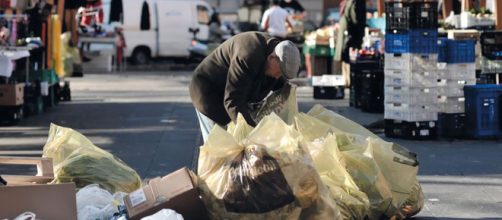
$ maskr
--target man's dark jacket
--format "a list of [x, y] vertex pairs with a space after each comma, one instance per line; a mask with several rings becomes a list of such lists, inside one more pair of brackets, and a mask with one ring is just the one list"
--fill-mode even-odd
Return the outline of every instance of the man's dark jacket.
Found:
[[248, 124], [255, 126], [256, 124], [250, 114], [249, 104], [260, 102], [273, 90], [279, 89], [286, 81], [282, 78], [278, 80], [265, 75], [265, 66], [267, 58], [273, 51], [279, 40], [273, 38], [267, 34], [258, 32], [248, 32], [239, 34], [226, 41], [208, 56], [202, 62], [195, 70], [189, 88], [192, 101], [197, 110], [220, 125], [225, 125], [232, 121], [236, 120], [238, 113], [242, 113]]

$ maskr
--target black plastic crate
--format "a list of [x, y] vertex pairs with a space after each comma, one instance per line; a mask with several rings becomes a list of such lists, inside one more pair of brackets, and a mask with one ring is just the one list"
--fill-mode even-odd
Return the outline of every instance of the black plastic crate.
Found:
[[316, 99], [344, 99], [345, 95], [344, 94], [344, 86], [332, 86], [334, 87], [326, 86], [314, 86], [313, 98]]
[[360, 103], [361, 101], [361, 110], [365, 112], [374, 113], [383, 113], [384, 109], [384, 75], [383, 71], [377, 71], [369, 73], [364, 75], [360, 78], [361, 84]]
[[385, 3], [386, 21], [386, 28], [389, 30], [398, 30], [421, 29], [434, 29], [438, 27], [437, 1], [417, 1], [413, 2], [395, 1], [388, 1]]
[[502, 137], [501, 114], [502, 85], [469, 85], [471, 86], [464, 86], [466, 121], [466, 132], [470, 137], [477, 138], [498, 138]]
[[496, 82], [497, 74], [485, 73], [476, 73], [476, 84], [496, 84]]
[[486, 31], [481, 34], [480, 38], [482, 53], [483, 56], [491, 60], [502, 60], [502, 31]]
[[358, 73], [354, 72], [351, 71], [350, 81], [351, 81], [350, 89], [349, 102], [349, 106], [351, 107], [360, 108], [361, 106], [361, 82], [360, 78], [361, 74], [356, 74]]
[[386, 119], [384, 123], [384, 129], [386, 137], [395, 138], [409, 139], [414, 140], [431, 140], [437, 138], [437, 130], [438, 130], [436, 121], [414, 122], [410, 122], [394, 120]]
[[384, 66], [383, 57], [381, 56], [362, 56], [360, 57], [359, 57], [355, 60], [351, 60], [350, 67], [351, 72], [358, 72], [368, 70], [372, 71], [376, 70], [381, 69], [383, 70]]
[[24, 100], [23, 111], [25, 116], [27, 116], [38, 115], [42, 113], [44, 109], [44, 101], [43, 97], [41, 93], [41, 86], [40, 82], [36, 81], [34, 82], [28, 83], [25, 85], [24, 92]]
[[17, 124], [23, 117], [23, 109], [22, 105], [18, 105], [20, 106], [0, 106], [0, 126], [8, 126]]
[[466, 136], [465, 124], [466, 122], [466, 114], [462, 113], [456, 114], [445, 114], [443, 113], [438, 115], [438, 136], [440, 137], [451, 138], [465, 138]]

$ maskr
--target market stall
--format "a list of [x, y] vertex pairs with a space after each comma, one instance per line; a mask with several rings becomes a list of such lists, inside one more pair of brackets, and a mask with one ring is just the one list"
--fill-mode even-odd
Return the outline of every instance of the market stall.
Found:
[[2, 91], [2, 97], [0, 103], [0, 120], [2, 124], [15, 124], [25, 116], [41, 114], [45, 109], [55, 106], [61, 99], [62, 95], [66, 97], [62, 100], [69, 100], [69, 87], [67, 82], [65, 86], [59, 86], [60, 78], [68, 76], [64, 71], [64, 66], [61, 54], [61, 37], [62, 27], [57, 8], [52, 1], [8, 1], [2, 0], [0, 6], [0, 37], [0, 59], [2, 63], [2, 69], [0, 75], [0, 80]]

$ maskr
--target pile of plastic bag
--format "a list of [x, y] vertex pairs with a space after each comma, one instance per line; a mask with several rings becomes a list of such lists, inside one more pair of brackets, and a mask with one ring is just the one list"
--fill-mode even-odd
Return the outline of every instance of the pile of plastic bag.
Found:
[[69, 128], [66, 128], [51, 124], [47, 142], [43, 149], [43, 157], [53, 158], [55, 179], [52, 183], [74, 182], [79, 189], [91, 184], [97, 184], [104, 189], [112, 193], [119, 192], [124, 192], [128, 193], [138, 189], [141, 185], [141, 181], [139, 175], [122, 161], [108, 152], [93, 145], [91, 141], [81, 134]]
[[100, 188], [98, 184], [91, 184], [79, 190], [76, 195], [77, 212], [77, 219], [84, 220], [109, 219], [113, 217], [114, 213], [118, 212], [117, 206], [123, 205], [123, 198], [128, 194], [121, 192], [117, 192], [113, 195], [109, 192], [101, 188]]
[[262, 106], [283, 106], [278, 109], [268, 109], [272, 114], [264, 117], [255, 128], [248, 126], [243, 118], [239, 117], [235, 124], [230, 124], [227, 130], [217, 126], [211, 132], [208, 139], [200, 149], [198, 172], [200, 178], [199, 185], [206, 205], [210, 214], [213, 219], [377, 219], [384, 218], [403, 219], [417, 214], [423, 207], [424, 199], [422, 191], [416, 177], [418, 170], [418, 162], [415, 154], [396, 144], [384, 141], [360, 125], [319, 105], [315, 106], [307, 113], [298, 113], [294, 86], [290, 92], [280, 91], [275, 94], [284, 94], [283, 98], [271, 96], [267, 101], [274, 100], [273, 105], [262, 104]]

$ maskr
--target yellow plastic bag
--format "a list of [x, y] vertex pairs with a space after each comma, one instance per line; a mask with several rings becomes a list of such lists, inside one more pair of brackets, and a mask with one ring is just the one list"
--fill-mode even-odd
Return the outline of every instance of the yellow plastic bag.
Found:
[[377, 138], [379, 137], [359, 124], [336, 113], [332, 111], [328, 110], [321, 105], [317, 104], [310, 110], [309, 110], [307, 114], [312, 116], [328, 124], [333, 126], [342, 131], [347, 133], [356, 134], [360, 135], [364, 137], [370, 137]]
[[[392, 207], [394, 214], [388, 217], [397, 216], [401, 216], [410, 217], [419, 212], [423, 206], [423, 193], [416, 177], [418, 170], [418, 161], [415, 154], [403, 147], [383, 140], [360, 125], [321, 106], [317, 105], [312, 108], [308, 114], [323, 121], [327, 122], [327, 124], [319, 123], [314, 123], [326, 133], [331, 131], [335, 133], [340, 151], [347, 151], [354, 150], [351, 155], [356, 157], [355, 152], [364, 152], [374, 160], [391, 191], [392, 197]], [[312, 138], [324, 134], [320, 133], [305, 133]]]
[[[204, 145], [200, 148], [199, 167], [200, 186], [204, 201], [213, 219], [339, 219], [340, 215], [332, 197], [320, 180], [313, 167], [310, 156], [300, 145], [300, 137], [297, 131], [283, 122], [276, 114], [265, 117], [251, 132], [241, 132], [236, 128], [247, 128], [239, 124], [246, 122], [240, 117], [232, 131], [236, 138], [218, 126], [213, 129]], [[235, 196], [244, 194], [248, 196]], [[291, 201], [290, 195], [295, 199]], [[236, 139], [242, 140], [237, 143]]]
[[301, 112], [296, 118], [296, 127], [305, 137], [310, 154], [312, 155], [316, 170], [321, 177], [323, 183], [327, 185], [337, 204], [344, 219], [363, 219], [368, 215], [369, 207], [369, 201], [367, 195], [360, 190], [350, 175], [346, 170], [346, 163], [339, 150], [336, 138], [328, 131], [337, 129]]
[[74, 64], [78, 64], [78, 65], [82, 64], [80, 57], [79, 51], [78, 47], [72, 47], [70, 46], [71, 34], [70, 32], [66, 32], [61, 35], [61, 41], [62, 45], [61, 50], [61, 56], [63, 60], [63, 69], [64, 71], [63, 75], [66, 76], [70, 76], [72, 75], [74, 70], [73, 66]]
[[83, 135], [69, 128], [66, 128], [51, 124], [47, 142], [43, 149], [43, 157], [53, 158], [55, 178], [53, 183], [74, 182], [78, 189], [93, 183], [98, 184], [105, 189], [111, 192], [131, 192], [137, 189], [141, 186], [141, 181], [139, 175], [131, 168], [108, 152], [97, 147]]

